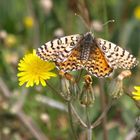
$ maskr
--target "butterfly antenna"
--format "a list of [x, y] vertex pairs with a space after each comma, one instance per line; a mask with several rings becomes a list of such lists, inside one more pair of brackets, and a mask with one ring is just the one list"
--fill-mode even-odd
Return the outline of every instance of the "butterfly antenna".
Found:
[[89, 26], [88, 25], [85, 21], [82, 16], [81, 16], [76, 13], [75, 12], [75, 16], [78, 16], [81, 20], [88, 30], [90, 30]]
[[112, 23], [116, 21], [113, 19], [111, 20], [109, 20], [103, 24], [101, 25], [104, 26], [108, 24], [108, 23]]

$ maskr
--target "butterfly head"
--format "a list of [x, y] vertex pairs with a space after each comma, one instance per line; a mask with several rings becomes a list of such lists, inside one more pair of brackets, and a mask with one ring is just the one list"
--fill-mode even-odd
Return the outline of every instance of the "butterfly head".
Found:
[[88, 43], [89, 43], [93, 42], [94, 36], [92, 32], [87, 32], [84, 36], [85, 42]]

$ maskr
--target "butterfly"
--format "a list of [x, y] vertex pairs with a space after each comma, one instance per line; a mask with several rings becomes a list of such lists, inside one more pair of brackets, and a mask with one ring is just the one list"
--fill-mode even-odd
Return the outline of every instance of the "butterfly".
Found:
[[85, 34], [78, 34], [67, 36], [55, 39], [46, 43], [39, 48], [37, 50], [37, 54], [42, 60], [55, 62], [57, 68], [64, 72], [68, 72], [73, 71], [84, 69], [88, 71], [91, 74], [96, 76], [97, 77], [107, 77], [112, 73], [114, 69], [121, 68], [126, 69], [130, 69], [134, 67], [138, 64], [138, 62], [135, 57], [126, 50], [113, 43], [108, 41], [101, 38], [95, 38], [92, 33], [93, 32], [88, 32]]

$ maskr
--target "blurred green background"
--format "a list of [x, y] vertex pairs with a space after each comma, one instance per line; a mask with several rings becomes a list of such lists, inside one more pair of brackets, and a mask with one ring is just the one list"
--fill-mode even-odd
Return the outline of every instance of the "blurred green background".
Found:
[[[140, 60], [140, 0], [64, 0], [0, 0], [0, 75], [1, 79], [0, 86], [0, 140], [33, 140], [37, 139], [64, 140], [72, 139], [72, 135], [70, 127], [68, 115], [63, 108], [59, 107], [59, 105], [65, 107], [65, 103], [58, 95], [54, 94], [48, 86], [44, 87], [38, 86], [31, 88], [25, 88], [25, 86], [20, 87], [18, 84], [17, 73], [17, 66], [20, 59], [26, 54], [37, 48], [42, 44], [57, 37], [80, 33], [78, 34], [86, 33], [88, 30], [81, 19], [74, 14], [77, 13], [83, 17], [86, 21], [86, 12], [88, 11], [89, 18], [92, 23], [96, 37], [100, 37], [115, 43], [131, 52]], [[123, 96], [111, 109], [108, 114], [107, 131], [108, 129], [108, 140], [125, 140], [129, 134], [133, 133], [135, 119], [140, 113], [134, 101], [127, 96]], [[127, 90], [129, 92], [133, 91], [133, 86], [140, 85], [140, 68], [138, 65], [132, 72], [132, 76], [124, 81], [124, 86]], [[92, 110], [90, 116], [92, 121], [101, 113], [100, 104], [100, 97], [98, 94], [95, 103], [90, 110]], [[93, 130], [93, 139], [102, 140], [103, 138], [102, 126], [101, 125]], [[80, 140], [85, 140], [85, 131], [77, 124], [76, 129]], [[54, 87], [58, 88], [59, 79], [59, 78], [54, 78], [49, 81]], [[99, 87], [98, 78], [93, 77], [94, 88], [98, 91]], [[105, 91], [108, 99], [109, 94], [106, 88], [111, 81], [107, 79], [105, 82]], [[113, 18], [116, 21], [103, 26], [102, 25]], [[48, 103], [47, 99], [54, 104], [54, 106]], [[120, 70], [116, 70], [115, 75], [117, 75]], [[82, 116], [82, 111], [78, 113]], [[18, 109], [23, 111], [16, 112]]]

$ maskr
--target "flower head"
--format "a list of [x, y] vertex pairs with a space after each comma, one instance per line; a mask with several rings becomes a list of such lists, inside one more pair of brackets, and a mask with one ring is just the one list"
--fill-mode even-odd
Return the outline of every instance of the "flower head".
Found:
[[34, 19], [30, 16], [25, 17], [23, 20], [23, 24], [24, 22], [25, 27], [30, 28], [32, 28], [34, 25]]
[[136, 86], [133, 88], [137, 91], [133, 92], [132, 91], [133, 97], [135, 100], [140, 100], [140, 86]]
[[16, 36], [12, 34], [8, 34], [6, 38], [5, 37], [5, 42], [6, 46], [10, 47], [15, 45], [17, 41]]
[[56, 77], [56, 74], [52, 72], [49, 72], [55, 68], [55, 64], [51, 62], [47, 62], [42, 60], [37, 56], [35, 51], [33, 51], [33, 53], [25, 55], [23, 59], [21, 59], [18, 65], [18, 69], [19, 71], [17, 75], [19, 79], [19, 85], [21, 86], [25, 83], [26, 83], [26, 87], [30, 87], [31, 85], [31, 88], [34, 84], [38, 85], [40, 83], [43, 85], [41, 86], [46, 86], [46, 84], [45, 80], [50, 79], [52, 77]]
[[134, 11], [134, 15], [136, 19], [140, 20], [140, 5], [136, 7]]

